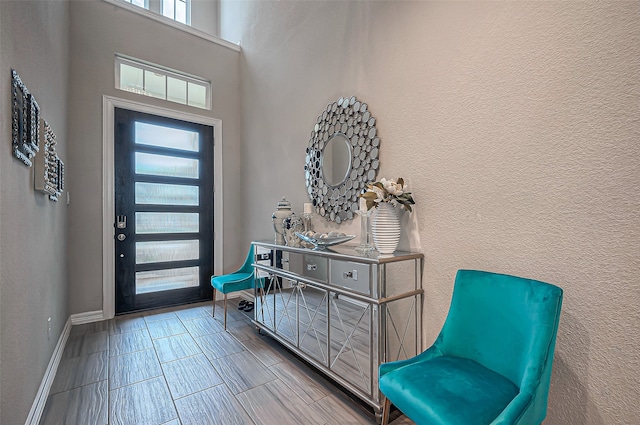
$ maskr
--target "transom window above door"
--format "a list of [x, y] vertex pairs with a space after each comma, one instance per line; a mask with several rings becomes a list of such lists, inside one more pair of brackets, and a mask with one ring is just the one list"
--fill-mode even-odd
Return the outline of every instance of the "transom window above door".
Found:
[[115, 88], [143, 95], [204, 109], [211, 109], [211, 83], [205, 79], [165, 68], [157, 65], [116, 54], [115, 59]]

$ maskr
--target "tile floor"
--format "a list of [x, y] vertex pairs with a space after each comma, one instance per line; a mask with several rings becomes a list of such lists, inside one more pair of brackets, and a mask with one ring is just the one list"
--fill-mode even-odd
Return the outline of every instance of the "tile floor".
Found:
[[[338, 387], [323, 377], [269, 337], [258, 334], [250, 320], [251, 314], [238, 310], [236, 302], [230, 301], [227, 333], [222, 326], [222, 305], [218, 304], [215, 319], [211, 317], [212, 304], [207, 303], [117, 317], [109, 321], [73, 326], [41, 419], [40, 425], [104, 425], [108, 424], [163, 425], [253, 424], [278, 425], [318, 424], [322, 425], [375, 424], [373, 413], [369, 408], [350, 398]], [[395, 412], [392, 425], [409, 425], [414, 423]]]

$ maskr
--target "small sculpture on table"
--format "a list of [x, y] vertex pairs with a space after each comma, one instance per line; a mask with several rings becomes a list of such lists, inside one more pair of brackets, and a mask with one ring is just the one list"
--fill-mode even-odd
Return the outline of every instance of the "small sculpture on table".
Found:
[[304, 223], [302, 218], [294, 214], [284, 218], [283, 225], [285, 237], [285, 242], [287, 246], [298, 247], [302, 247], [302, 242], [300, 238], [296, 236], [296, 232], [304, 232]]
[[288, 217], [293, 214], [290, 203], [284, 196], [281, 201], [278, 202], [276, 211], [272, 215], [272, 221], [275, 234], [275, 244], [285, 245], [284, 223], [284, 219]]

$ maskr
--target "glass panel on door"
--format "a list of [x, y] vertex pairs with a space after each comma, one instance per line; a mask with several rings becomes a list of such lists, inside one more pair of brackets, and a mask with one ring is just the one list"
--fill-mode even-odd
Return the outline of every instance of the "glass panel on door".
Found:
[[199, 205], [199, 186], [192, 186], [169, 184], [162, 184], [139, 182], [135, 182], [135, 201], [137, 204], [156, 205], [174, 205], [195, 206]]
[[195, 287], [199, 286], [199, 267], [188, 267], [163, 270], [157, 270], [142, 272], [136, 272], [135, 282], [136, 294], [148, 293], [182, 288]]
[[197, 179], [199, 175], [199, 161], [196, 159], [185, 158], [173, 156], [161, 155], [136, 152], [135, 156], [136, 174], [177, 177]]
[[199, 233], [199, 214], [195, 213], [176, 213], [154, 212], [136, 212], [136, 234], [180, 233]]
[[198, 133], [193, 131], [167, 127], [162, 125], [156, 125], [143, 122], [135, 122], [135, 134], [136, 132], [135, 143], [137, 144], [154, 146], [194, 152], [199, 152], [199, 140]]

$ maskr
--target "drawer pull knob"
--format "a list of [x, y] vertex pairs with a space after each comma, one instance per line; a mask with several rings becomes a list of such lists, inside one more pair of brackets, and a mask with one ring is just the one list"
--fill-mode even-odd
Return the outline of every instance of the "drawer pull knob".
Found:
[[343, 272], [343, 276], [345, 279], [352, 278], [353, 278], [353, 272], [349, 271], [350, 272]]
[[315, 264], [307, 264], [307, 270], [310, 271], [315, 271], [317, 269], [317, 265]]

